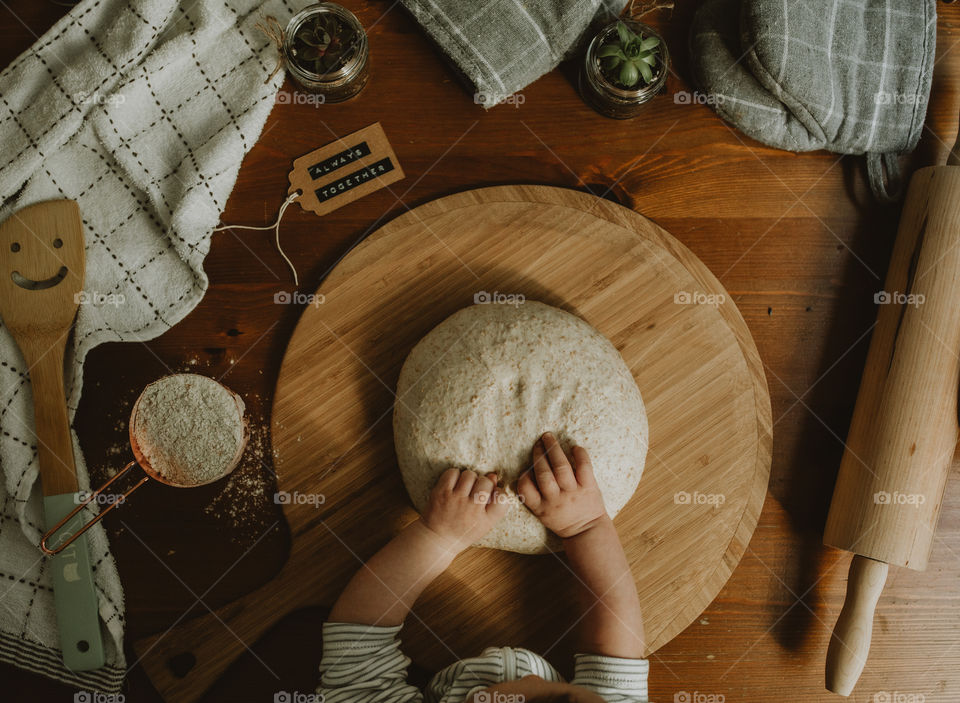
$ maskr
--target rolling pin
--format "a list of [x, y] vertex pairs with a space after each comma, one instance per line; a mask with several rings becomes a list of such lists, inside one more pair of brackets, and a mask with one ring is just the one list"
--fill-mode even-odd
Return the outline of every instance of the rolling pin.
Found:
[[907, 192], [884, 290], [875, 296], [879, 310], [825, 528], [823, 543], [853, 552], [844, 604], [829, 643], [826, 661], [826, 688], [848, 697], [864, 668], [870, 646], [874, 612], [891, 564], [918, 570], [926, 569], [948, 475], [958, 440], [958, 389], [960, 382], [960, 141], [959, 137], [945, 164], [923, 168], [914, 173]]

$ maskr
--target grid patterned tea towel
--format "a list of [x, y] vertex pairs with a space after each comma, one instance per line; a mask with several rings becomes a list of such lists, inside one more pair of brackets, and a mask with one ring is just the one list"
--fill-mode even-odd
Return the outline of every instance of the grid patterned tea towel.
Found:
[[402, 0], [403, 4], [450, 60], [473, 91], [475, 101], [487, 108], [496, 105], [554, 68], [579, 47], [588, 28], [614, 20], [628, 0], [491, 0], [477, 3], [458, 0]]
[[[82, 389], [82, 362], [90, 349], [104, 342], [144, 340], [158, 336], [187, 315], [201, 299], [208, 285], [202, 264], [221, 211], [233, 187], [243, 157], [257, 139], [272, 108], [283, 73], [264, 83], [276, 64], [276, 50], [255, 26], [262, 12], [285, 22], [295, 10], [283, 0], [84, 0], [0, 74], [0, 201], [4, 220], [15, 209], [48, 199], [69, 198], [79, 201], [86, 245], [86, 304], [81, 304], [67, 361], [68, 408], [72, 420]], [[29, 371], [7, 329], [0, 330], [0, 660], [83, 688], [109, 692], [119, 691], [125, 673], [123, 592], [104, 530], [98, 525], [88, 533], [107, 654], [107, 666], [93, 672], [73, 673], [62, 665], [47, 561], [39, 551], [42, 517]], [[80, 487], [90, 486], [85, 465], [74, 435]]]
[[[840, 153], [866, 154], [871, 187], [877, 196], [886, 200], [898, 196], [900, 183], [896, 155], [914, 150], [923, 128], [933, 72], [936, 34], [936, 0], [806, 0], [797, 3], [784, 0], [709, 0], [699, 8], [690, 31], [693, 75], [722, 117], [758, 141], [793, 152], [826, 149]], [[885, 166], [889, 183], [883, 182]]]

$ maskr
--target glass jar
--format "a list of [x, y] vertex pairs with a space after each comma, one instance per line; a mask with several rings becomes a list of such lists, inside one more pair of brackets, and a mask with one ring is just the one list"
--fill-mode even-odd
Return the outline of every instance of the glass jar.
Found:
[[[362, 90], [368, 79], [369, 50], [367, 35], [356, 16], [346, 8], [332, 2], [322, 2], [308, 6], [292, 17], [284, 33], [283, 47], [285, 63], [292, 78], [306, 90], [322, 95], [325, 103], [337, 103], [351, 99]], [[308, 23], [328, 14], [333, 20], [352, 33], [353, 39], [343, 54], [343, 59], [334, 69], [317, 73], [315, 67], [305, 66], [303, 58], [298, 56], [298, 48], [297, 33]]]
[[634, 88], [627, 89], [620, 87], [612, 82], [604, 75], [597, 53], [602, 46], [609, 43], [619, 43], [616, 21], [603, 28], [591, 41], [584, 56], [584, 62], [579, 73], [579, 90], [583, 99], [601, 115], [618, 119], [628, 119], [636, 116], [644, 105], [663, 89], [669, 69], [669, 55], [666, 44], [660, 34], [652, 28], [635, 20], [623, 19], [623, 23], [636, 34], [660, 39], [658, 60], [654, 77], [651, 83]]

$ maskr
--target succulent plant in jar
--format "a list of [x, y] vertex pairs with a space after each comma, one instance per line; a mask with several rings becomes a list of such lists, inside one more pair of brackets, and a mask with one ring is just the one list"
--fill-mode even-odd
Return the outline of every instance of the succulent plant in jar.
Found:
[[620, 20], [616, 25], [618, 41], [604, 44], [599, 48], [597, 55], [600, 59], [601, 69], [608, 79], [626, 89], [634, 88], [642, 79], [642, 85], [647, 85], [653, 82], [654, 70], [658, 68], [659, 56], [658, 48], [661, 43], [660, 37], [635, 33]]
[[287, 67], [293, 79], [306, 89], [324, 95], [326, 102], [340, 102], [355, 96], [365, 86], [368, 76], [368, 42], [366, 34], [358, 19], [347, 9], [334, 3], [325, 2], [308, 6], [291, 18], [284, 35], [284, 51]]
[[586, 102], [599, 112], [607, 116], [622, 119], [636, 116], [641, 106], [655, 96], [664, 86], [669, 66], [669, 56], [666, 45], [661, 36], [652, 28], [635, 20], [619, 20], [604, 27], [592, 40], [585, 55], [579, 78], [580, 92]]

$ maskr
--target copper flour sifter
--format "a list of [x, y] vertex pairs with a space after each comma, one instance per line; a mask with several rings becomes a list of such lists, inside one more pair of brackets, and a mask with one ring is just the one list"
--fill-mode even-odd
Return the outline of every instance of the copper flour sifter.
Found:
[[[241, 458], [249, 436], [248, 428], [244, 415], [244, 406], [240, 397], [218, 382], [205, 376], [194, 374], [171, 374], [151, 383], [141, 392], [132, 408], [129, 423], [129, 438], [134, 459], [96, 490], [88, 495], [68, 514], [44, 534], [40, 544], [42, 551], [51, 555], [59, 553], [116, 507], [124, 503], [127, 497], [151, 479], [173, 487], [190, 488], [209, 484], [227, 476], [235, 469]], [[157, 470], [151, 463], [144, 448], [138, 439], [138, 431], [144, 425], [142, 409], [145, 397], [161, 388], [163, 384], [190, 383], [213, 384], [232, 396], [237, 405], [238, 419], [242, 426], [242, 437], [233, 456], [223, 463], [222, 470], [196, 481], [177, 480]], [[48, 541], [67, 523], [115, 482], [130, 471], [135, 466], [139, 466], [145, 475], [123, 494], [117, 495], [115, 500], [77, 530], [69, 534], [54, 547], [48, 546]], [[203, 413], [207, 408], [197, 408], [198, 412]]]

